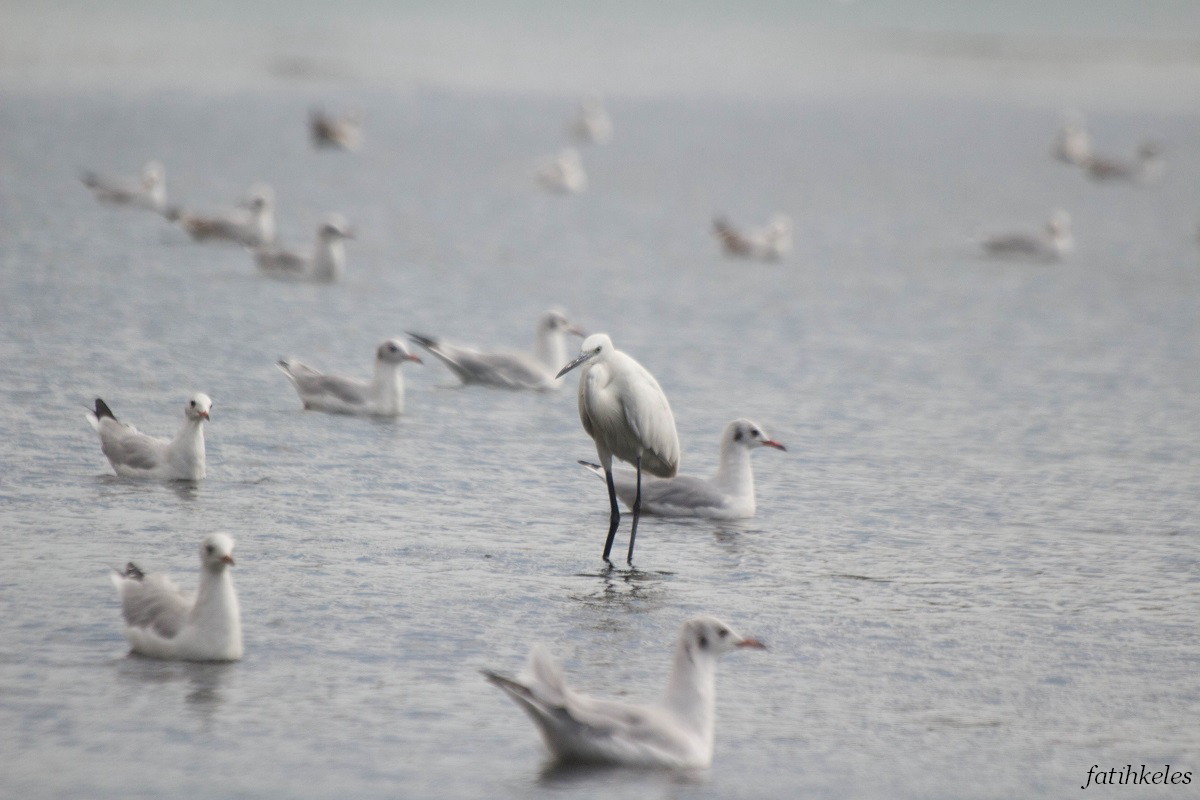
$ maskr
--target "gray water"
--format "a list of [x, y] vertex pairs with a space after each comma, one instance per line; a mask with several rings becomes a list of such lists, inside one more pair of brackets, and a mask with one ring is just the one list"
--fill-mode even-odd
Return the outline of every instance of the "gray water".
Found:
[[[1168, 764], [1200, 775], [1200, 655], [1196, 624], [1200, 586], [1200, 261], [1195, 237], [1200, 114], [1173, 106], [1087, 109], [1100, 148], [1125, 153], [1148, 135], [1166, 143], [1171, 172], [1157, 187], [1095, 186], [1047, 155], [1059, 105], [954, 94], [739, 97], [700, 93], [609, 97], [618, 137], [610, 147], [583, 152], [592, 187], [577, 198], [539, 194], [530, 165], [557, 147], [575, 95], [306, 85], [268, 88], [6, 89], [0, 107], [0, 644], [0, 791], [11, 797], [1060, 797], [1079, 790], [1091, 765]], [[408, 414], [394, 422], [306, 413], [273, 362], [282, 355], [365, 377], [377, 342], [410, 329], [479, 344], [527, 345], [538, 313], [562, 305], [588, 330], [602, 330], [656, 374], [675, 408], [687, 472], [710, 472], [721, 427], [747, 415], [790, 449], [755, 453], [759, 516], [739, 523], [643, 518], [635, 569], [601, 570], [608, 508], [602, 484], [574, 463], [595, 454], [577, 419], [572, 390], [543, 396], [461, 387], [433, 359], [407, 370]], [[584, 690], [649, 700], [660, 691], [677, 625], [695, 613], [715, 613], [772, 649], [728, 656], [720, 671], [715, 764], [696, 775], [549, 769], [533, 726], [477, 670], [518, 671], [532, 643], [546, 643]], [[276, 186], [282, 238], [303, 243], [324, 211], [340, 210], [356, 224], [345, 281], [335, 286], [286, 285], [259, 279], [241, 249], [195, 245], [153, 214], [98, 206], [75, 179], [81, 166], [134, 172], [147, 157], [162, 159], [175, 201], [217, 206], [259, 179]], [[107, 569], [131, 559], [193, 585], [198, 539], [216, 529], [234, 535], [247, 657], [231, 666], [164, 663], [128, 656]], [[194, 390], [213, 396], [208, 480], [194, 486], [135, 482], [115, 478], [82, 414], [96, 395], [145, 431], [172, 434]], [[1073, 213], [1078, 252], [1060, 265], [981, 260], [972, 236], [1038, 225], [1055, 205]], [[795, 253], [777, 265], [727, 261], [707, 230], [714, 212], [751, 223], [782, 209], [797, 221]], [[321, 102], [367, 108], [366, 146], [356, 155], [311, 152], [303, 125], [309, 106]], [[1186, 796], [1184, 787], [1123, 787], [1121, 796]]]

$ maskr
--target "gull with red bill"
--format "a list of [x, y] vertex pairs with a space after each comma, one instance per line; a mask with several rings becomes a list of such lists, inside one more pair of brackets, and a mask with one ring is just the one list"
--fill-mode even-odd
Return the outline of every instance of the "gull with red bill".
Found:
[[294, 359], [279, 360], [277, 365], [293, 384], [306, 410], [314, 410], [332, 413], [377, 416], [398, 416], [404, 412], [404, 385], [400, 367], [407, 362], [423, 363], [420, 358], [410, 352], [404, 342], [394, 338], [385, 341], [378, 346], [376, 353], [374, 375], [371, 381], [324, 374]]
[[120, 422], [102, 399], [96, 397], [94, 410], [89, 410], [86, 416], [93, 429], [97, 431], [103, 452], [118, 475], [125, 477], [167, 480], [202, 480], [206, 475], [203, 423], [209, 420], [212, 402], [208, 396], [197, 392], [184, 409], [186, 421], [172, 440], [144, 434], [128, 423]]
[[534, 721], [552, 755], [559, 761], [679, 769], [707, 768], [712, 762], [715, 734], [715, 685], [717, 660], [723, 654], [736, 649], [766, 649], [759, 640], [738, 635], [727, 624], [711, 616], [699, 616], [682, 624], [665, 693], [657, 703], [642, 705], [590, 697], [567, 687], [561, 667], [540, 647], [533, 648], [525, 672], [515, 680], [485, 669], [484, 676], [514, 700]]
[[[685, 516], [718, 519], [736, 519], [753, 517], [756, 511], [756, 501], [750, 454], [753, 449], [768, 447], [785, 451], [784, 445], [768, 437], [760, 426], [744, 418], [729, 422], [721, 436], [718, 467], [712, 478], [682, 475], [667, 479], [648, 478], [642, 487], [641, 507], [643, 512], [663, 516]], [[632, 470], [620, 469], [612, 473], [616, 495], [631, 508], [636, 498], [636, 476]], [[584, 466], [602, 478], [606, 476], [599, 465], [581, 461]]]
[[198, 661], [229, 661], [241, 659], [243, 651], [239, 604], [228, 568], [234, 565], [232, 554], [234, 540], [225, 534], [214, 533], [204, 539], [200, 547], [201, 572], [197, 592], [182, 592], [167, 575], [159, 573], [146, 574], [130, 561], [123, 572], [113, 571], [111, 578], [121, 600], [126, 636], [133, 652], [155, 658]]

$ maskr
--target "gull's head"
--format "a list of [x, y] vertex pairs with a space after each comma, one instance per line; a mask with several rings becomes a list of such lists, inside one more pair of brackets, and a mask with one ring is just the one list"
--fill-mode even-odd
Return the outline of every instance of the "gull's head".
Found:
[[1060, 208], [1055, 210], [1047, 223], [1047, 230], [1052, 238], [1070, 234], [1071, 222], [1071, 218], [1069, 213], [1065, 210]]
[[705, 656], [716, 657], [736, 649], [766, 649], [765, 645], [755, 638], [744, 637], [737, 633], [726, 623], [714, 617], [708, 616], [701, 616], [690, 619], [683, 624], [680, 636], [681, 644], [693, 658], [701, 658]]
[[318, 230], [318, 236], [322, 239], [334, 241], [341, 239], [349, 239], [354, 238], [354, 231], [344, 217], [339, 214], [332, 214], [327, 217]]
[[582, 329], [572, 323], [563, 311], [557, 309], [553, 309], [544, 313], [539, 320], [539, 331], [568, 333], [580, 336], [586, 335]]
[[222, 533], [214, 533], [209, 535], [202, 541], [200, 550], [201, 562], [204, 568], [217, 572], [235, 564], [232, 554], [235, 542], [230, 536]]
[[598, 360], [603, 360], [614, 350], [611, 340], [607, 334], [598, 333], [588, 336], [583, 342], [579, 355], [572, 361], [561, 369], [555, 378], [559, 378], [582, 364]]
[[274, 192], [271, 186], [264, 183], [256, 183], [249, 188], [246, 193], [243, 200], [242, 205], [246, 208], [256, 212], [266, 210], [273, 206], [274, 198]]
[[160, 162], [154, 161], [150, 161], [145, 164], [142, 170], [141, 177], [143, 186], [147, 189], [152, 189], [161, 185], [165, 179], [165, 171], [163, 166]]
[[394, 338], [382, 342], [377, 349], [376, 358], [379, 363], [386, 364], [399, 365], [407, 361], [422, 363], [421, 359], [409, 350], [403, 341]]
[[722, 445], [728, 443], [734, 445], [752, 449], [764, 446], [786, 451], [786, 447], [779, 442], [772, 439], [757, 425], [751, 421], [743, 418], [729, 423], [725, 430]]
[[767, 224], [768, 231], [772, 234], [780, 235], [792, 233], [794, 226], [792, 219], [786, 214], [779, 213], [773, 216]]
[[206, 394], [200, 393], [194, 394], [185, 407], [185, 415], [187, 419], [194, 421], [204, 421], [209, 419], [212, 406], [212, 401]]

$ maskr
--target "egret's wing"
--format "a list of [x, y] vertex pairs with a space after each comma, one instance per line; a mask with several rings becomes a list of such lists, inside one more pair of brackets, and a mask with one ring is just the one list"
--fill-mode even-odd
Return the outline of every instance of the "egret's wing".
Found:
[[645, 449], [642, 459], [642, 471], [665, 478], [673, 477], [677, 472], [680, 455], [680, 446], [672, 412], [666, 397], [655, 378], [632, 358], [627, 358], [627, 371], [620, 395], [626, 423]]
[[169, 441], [140, 433], [131, 425], [116, 420], [110, 417], [106, 417], [100, 421], [99, 429], [102, 451], [114, 465], [123, 465], [134, 469], [151, 470], [164, 462]]
[[123, 617], [130, 627], [150, 628], [166, 639], [175, 636], [183, 626], [194, 603], [194, 594], [181, 592], [168, 576], [157, 574], [148, 575], [140, 579], [126, 577], [114, 572], [111, 577], [121, 597]]

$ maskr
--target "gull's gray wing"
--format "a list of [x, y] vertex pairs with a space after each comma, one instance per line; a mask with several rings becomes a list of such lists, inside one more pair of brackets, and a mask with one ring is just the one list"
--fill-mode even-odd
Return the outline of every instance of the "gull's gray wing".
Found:
[[265, 272], [286, 275], [301, 275], [307, 270], [310, 260], [307, 255], [292, 250], [276, 249], [257, 249], [255, 253], [256, 265]]
[[546, 368], [529, 355], [517, 352], [485, 352], [444, 342], [419, 334], [409, 332], [409, 337], [439, 359], [464, 383], [477, 383], [505, 388], [520, 389], [532, 389], [549, 388], [553, 386], [553, 379]]
[[338, 376], [326, 375], [298, 361], [292, 360], [281, 360], [276, 364], [291, 379], [302, 399], [325, 395], [330, 395], [346, 403], [360, 405], [368, 402], [368, 385], [362, 381]]
[[170, 441], [140, 433], [131, 425], [106, 417], [100, 421], [99, 432], [102, 451], [114, 466], [119, 465], [135, 469], [148, 470], [156, 468], [164, 462]]
[[[642, 484], [642, 502], [641, 509], [643, 513], [669, 515], [690, 514], [702, 509], [718, 509], [726, 504], [726, 495], [706, 479], [688, 475], [680, 475], [670, 479], [660, 479], [643, 475]], [[633, 470], [620, 469], [613, 472], [614, 487], [618, 495], [627, 506], [632, 507], [636, 493], [636, 474]]]
[[113, 573], [112, 579], [121, 597], [123, 617], [130, 627], [151, 629], [164, 638], [170, 638], [176, 635], [185, 623], [194, 603], [194, 594], [181, 592], [169, 577], [157, 573], [140, 578]]

